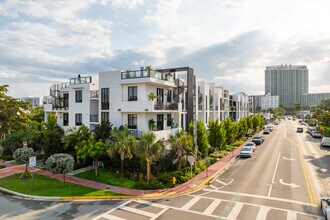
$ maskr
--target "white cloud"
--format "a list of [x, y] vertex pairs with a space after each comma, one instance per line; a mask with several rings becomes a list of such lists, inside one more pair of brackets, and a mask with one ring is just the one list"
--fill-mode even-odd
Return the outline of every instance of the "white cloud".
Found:
[[113, 7], [121, 8], [124, 8], [133, 9], [140, 6], [144, 4], [144, 0], [100, 0], [100, 3], [104, 5], [106, 5], [110, 2]]

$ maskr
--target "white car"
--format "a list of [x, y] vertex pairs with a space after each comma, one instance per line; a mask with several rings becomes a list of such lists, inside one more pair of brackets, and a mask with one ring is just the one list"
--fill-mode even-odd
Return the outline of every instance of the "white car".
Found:
[[324, 147], [330, 147], [330, 137], [323, 137], [321, 142], [321, 146]]
[[253, 153], [253, 151], [252, 147], [248, 146], [244, 146], [241, 150], [240, 153], [240, 157], [252, 157]]
[[321, 209], [324, 215], [326, 220], [330, 220], [330, 197], [322, 197], [321, 200]]
[[253, 151], [257, 150], [256, 149], [256, 144], [253, 142], [248, 142], [246, 143], [245, 143], [244, 147], [252, 147]]

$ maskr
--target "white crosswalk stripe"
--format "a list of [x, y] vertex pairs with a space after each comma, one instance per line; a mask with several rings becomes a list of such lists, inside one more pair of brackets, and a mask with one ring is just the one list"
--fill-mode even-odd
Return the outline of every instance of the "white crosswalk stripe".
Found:
[[196, 202], [199, 202], [197, 201], [201, 198], [198, 196], [196, 196], [192, 199], [180, 209], [185, 210], [187, 210], [193, 206]]
[[267, 217], [267, 215], [270, 209], [269, 207], [261, 207], [256, 218], [256, 220], [265, 220]]
[[218, 200], [214, 200], [203, 213], [203, 214], [210, 215], [214, 212], [213, 211], [218, 207], [218, 205], [222, 202]]
[[237, 215], [238, 216], [240, 212], [243, 207], [244, 204], [239, 202], [237, 202], [231, 211], [228, 216], [228, 219], [237, 219]]

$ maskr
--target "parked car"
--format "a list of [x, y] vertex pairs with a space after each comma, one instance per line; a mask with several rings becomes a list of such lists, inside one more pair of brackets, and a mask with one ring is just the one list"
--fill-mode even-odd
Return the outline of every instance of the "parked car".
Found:
[[241, 149], [240, 153], [240, 157], [252, 157], [253, 153], [253, 151], [252, 147], [246, 146], [245, 146]]
[[263, 143], [264, 141], [264, 137], [262, 136], [256, 136], [252, 138], [252, 142], [253, 142], [257, 145], [259, 145]]
[[297, 133], [303, 133], [303, 128], [302, 127], [298, 127], [297, 129]]
[[265, 129], [263, 132], [263, 134], [270, 134], [270, 130], [269, 129]]
[[324, 215], [326, 220], [330, 220], [330, 197], [322, 197], [321, 200], [321, 209]]
[[313, 131], [311, 134], [312, 137], [315, 138], [322, 138], [322, 137], [321, 133], [317, 131]]
[[246, 147], [244, 146], [251, 147], [252, 147], [253, 151], [257, 150], [256, 149], [256, 144], [253, 142], [248, 142], [243, 146]]
[[275, 120], [274, 123], [274, 125], [279, 125], [279, 120]]
[[321, 142], [321, 146], [324, 147], [330, 147], [330, 137], [323, 137]]
[[273, 126], [266, 126], [265, 130], [266, 129], [268, 129], [270, 132], [273, 131]]
[[307, 129], [307, 133], [310, 134], [315, 131], [316, 131], [316, 128], [314, 127], [310, 127]]

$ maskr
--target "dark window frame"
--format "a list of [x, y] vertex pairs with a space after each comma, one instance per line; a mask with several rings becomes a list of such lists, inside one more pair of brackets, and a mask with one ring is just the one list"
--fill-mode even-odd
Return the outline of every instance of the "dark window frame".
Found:
[[128, 101], [137, 101], [138, 99], [137, 100], [138, 87], [136, 86], [129, 86], [128, 89]]
[[101, 110], [109, 110], [109, 106], [110, 94], [109, 88], [101, 88]]
[[128, 128], [131, 129], [137, 129], [137, 114], [128, 114]]
[[63, 116], [63, 126], [69, 126], [69, 114], [68, 113], [64, 113]]
[[75, 102], [78, 103], [82, 103], [82, 90], [76, 90], [75, 93]]
[[82, 124], [82, 113], [76, 113], [75, 116], [75, 125], [77, 126], [81, 126]]

